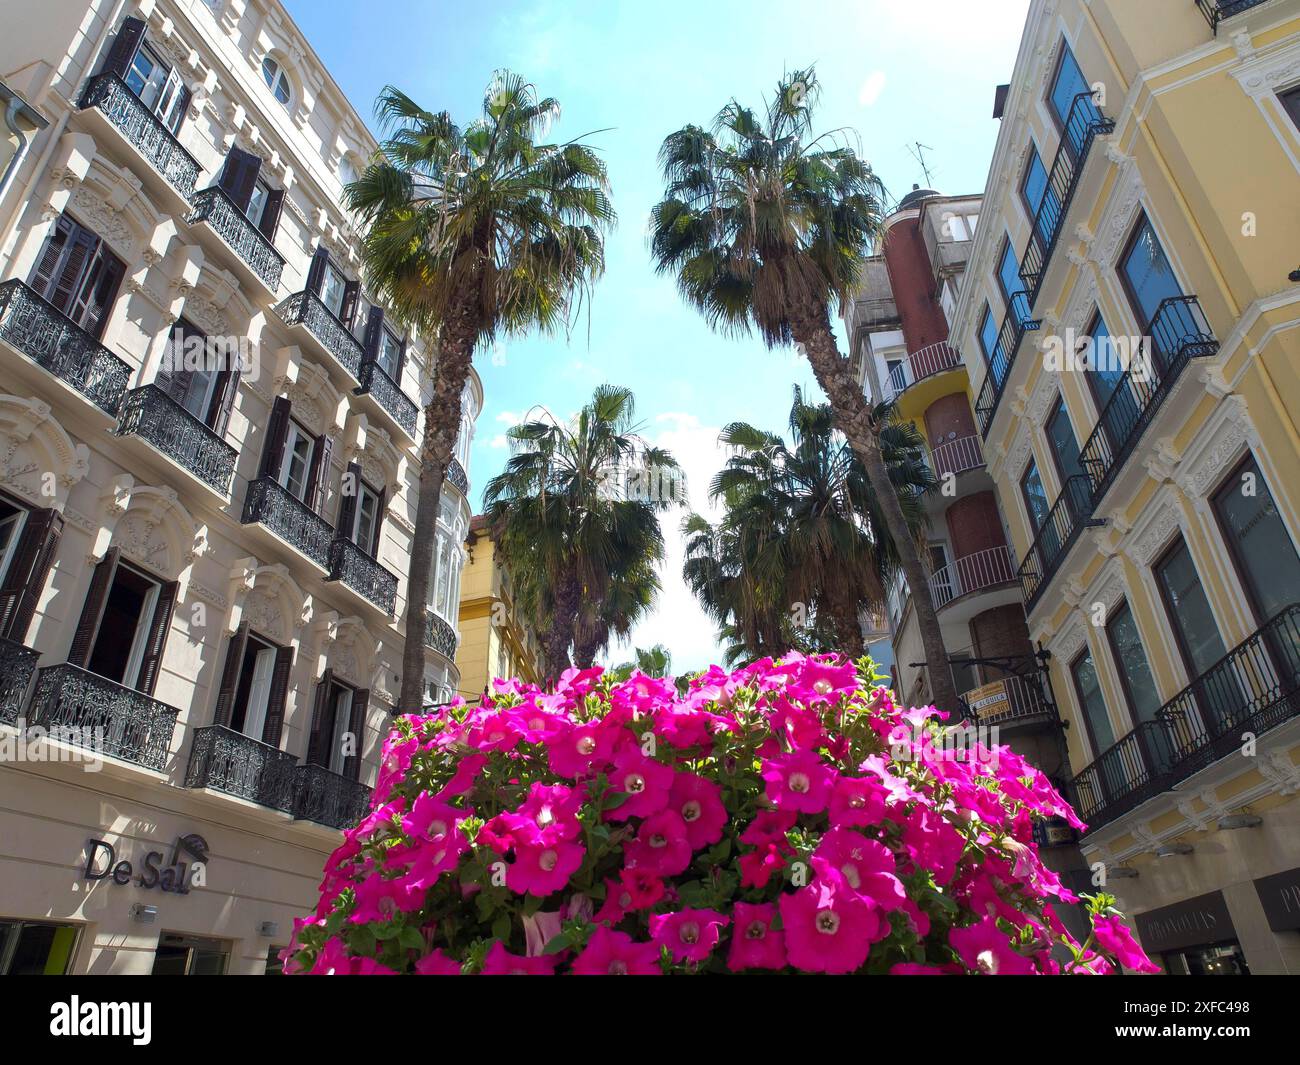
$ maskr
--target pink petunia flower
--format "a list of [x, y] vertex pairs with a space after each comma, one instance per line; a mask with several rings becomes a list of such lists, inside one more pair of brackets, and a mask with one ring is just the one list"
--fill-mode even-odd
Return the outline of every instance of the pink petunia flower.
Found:
[[523, 957], [510, 953], [499, 940], [494, 942], [484, 959], [482, 971], [483, 975], [553, 975], [558, 959], [557, 955], [542, 955]]
[[718, 842], [721, 838], [728, 819], [726, 810], [721, 798], [721, 787], [716, 783], [690, 772], [677, 772], [673, 778], [668, 802], [669, 808], [679, 813], [685, 823], [688, 842], [694, 851]]
[[762, 775], [766, 783], [766, 796], [778, 809], [809, 813], [817, 813], [826, 809], [833, 781], [833, 772], [814, 751], [797, 751], [767, 759], [763, 764]]
[[872, 943], [888, 934], [889, 928], [873, 907], [852, 889], [842, 875], [833, 869], [820, 870], [813, 883], [791, 894], [782, 894], [779, 904], [789, 963], [804, 971], [838, 974], [852, 972], [866, 963]]
[[577, 975], [662, 975], [659, 964], [660, 948], [654, 943], [637, 942], [624, 933], [612, 931], [606, 925], [599, 925], [584, 949], [573, 962], [572, 972]]
[[1007, 935], [998, 928], [994, 917], [990, 914], [976, 924], [961, 928], [952, 928], [949, 933], [949, 942], [970, 971], [988, 975], [1030, 975], [1036, 971], [1031, 960], [1013, 949]]
[[1114, 956], [1124, 968], [1138, 972], [1152, 974], [1162, 972], [1161, 968], [1152, 962], [1120, 917], [1112, 916], [1094, 916], [1092, 922], [1097, 944], [1104, 951]]
[[686, 825], [679, 813], [671, 810], [663, 810], [643, 820], [635, 839], [625, 844], [625, 864], [630, 868], [636, 868], [658, 876], [674, 876], [684, 871], [691, 863], [692, 849], [686, 835]]
[[820, 873], [820, 863], [825, 863], [840, 872], [851, 889], [883, 910], [889, 911], [903, 907], [907, 901], [907, 894], [896, 874], [895, 854], [884, 844], [850, 829], [836, 828], [824, 833], [814, 853], [813, 863]]
[[837, 777], [832, 790], [829, 806], [830, 822], [832, 826], [853, 827], [876, 825], [883, 819], [887, 792], [877, 777], [850, 777], [841, 775]]
[[650, 930], [652, 941], [660, 946], [667, 946], [676, 962], [700, 962], [706, 960], [719, 940], [721, 930], [730, 920], [722, 914], [709, 909], [684, 909], [672, 913], [651, 915], [650, 920]]
[[629, 817], [646, 817], [663, 809], [667, 805], [675, 771], [670, 766], [644, 756], [638, 747], [627, 748], [618, 755], [610, 775], [610, 784], [613, 791], [626, 793], [628, 798], [617, 807], [606, 812], [606, 819], [625, 822]]
[[581, 866], [586, 849], [580, 844], [558, 841], [545, 844], [515, 844], [515, 861], [506, 868], [506, 886], [516, 893], [546, 896], [565, 887], [573, 873]]
[[738, 901], [733, 906], [733, 929], [727, 961], [728, 968], [734, 972], [749, 969], [780, 969], [786, 966], [785, 933], [771, 928], [777, 917], [777, 907], [775, 903], [752, 904]]
[[415, 973], [422, 975], [461, 975], [462, 971], [461, 964], [448, 956], [440, 949], [435, 949], [428, 954], [420, 958], [415, 965]]

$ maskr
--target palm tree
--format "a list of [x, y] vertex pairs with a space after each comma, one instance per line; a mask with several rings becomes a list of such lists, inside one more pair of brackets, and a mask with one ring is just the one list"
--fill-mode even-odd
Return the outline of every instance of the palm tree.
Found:
[[367, 282], [400, 319], [439, 342], [431, 399], [425, 409], [417, 506], [407, 585], [406, 634], [398, 710], [417, 711], [423, 702], [424, 642], [440, 494], [460, 423], [462, 394], [475, 348], [499, 332], [550, 331], [565, 325], [604, 268], [603, 235], [614, 218], [604, 164], [590, 147], [578, 142], [538, 143], [559, 111], [557, 100], [538, 97], [533, 87], [515, 74], [501, 72], [485, 94], [481, 113], [462, 129], [447, 112], [428, 112], [395, 87], [385, 87], [376, 104], [377, 114], [388, 134], [377, 156], [347, 189], [347, 201], [366, 229], [362, 256]]
[[635, 545], [618, 545], [619, 564], [611, 571], [610, 582], [603, 600], [583, 600], [575, 627], [574, 648], [574, 664], [580, 668], [590, 668], [598, 654], [605, 652], [613, 639], [627, 639], [635, 625], [651, 611], [662, 588], [655, 565], [663, 559], [663, 541], [657, 521], [652, 526], [648, 524], [637, 528], [648, 533], [653, 530], [652, 542], [641, 548]]
[[[569, 666], [569, 649], [579, 634], [579, 619], [584, 603], [607, 604], [623, 593], [615, 587], [622, 581], [644, 581], [637, 564], [651, 565], [662, 557], [663, 541], [657, 514], [675, 503], [680, 484], [677, 463], [667, 451], [647, 445], [636, 433], [634, 396], [627, 388], [602, 384], [570, 424], [561, 423], [548, 413], [514, 427], [508, 433], [513, 452], [504, 471], [489, 483], [484, 493], [488, 514], [508, 564], [530, 574], [531, 596], [548, 604], [544, 644], [547, 674], [554, 679]], [[592, 657], [619, 624], [614, 614], [585, 629], [579, 655]], [[671, 492], [640, 491], [646, 476], [667, 476]]]
[[835, 422], [861, 460], [898, 555], [916, 609], [933, 698], [940, 706], [956, 706], [956, 691], [918, 546], [911, 540], [905, 512], [891, 484], [878, 436], [880, 427], [847, 360], [837, 349], [830, 312], [848, 298], [867, 254], [881, 228], [883, 187], [872, 171], [840, 137], [811, 137], [811, 120], [819, 89], [812, 69], [792, 72], [779, 82], [775, 96], [760, 114], [732, 100], [718, 114], [710, 131], [691, 124], [666, 137], [660, 152], [666, 194], [652, 212], [651, 254], [659, 271], [675, 273], [680, 291], [717, 330], [744, 334], [755, 328], [768, 347], [800, 345], [834, 410]]
[[634, 669], [650, 677], [665, 678], [671, 674], [671, 652], [662, 644], [658, 643], [647, 649], [635, 648], [633, 660], [615, 667], [614, 674], [626, 678]]

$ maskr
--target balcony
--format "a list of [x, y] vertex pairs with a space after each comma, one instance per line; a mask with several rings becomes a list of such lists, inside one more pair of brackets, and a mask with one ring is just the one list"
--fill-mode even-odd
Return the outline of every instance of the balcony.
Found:
[[228, 497], [238, 455], [238, 451], [154, 384], [131, 390], [120, 412], [117, 433], [122, 436], [135, 436], [147, 442], [162, 455], [190, 473], [208, 488], [223, 498]]
[[293, 811], [296, 759], [286, 752], [256, 740], [225, 726], [214, 725], [195, 729], [184, 787], [217, 790], [287, 814]]
[[65, 663], [40, 669], [27, 723], [57, 732], [56, 738], [156, 771], [164, 771], [179, 710], [149, 696], [74, 665]]
[[1004, 544], [964, 556], [933, 572], [927, 580], [936, 611], [942, 609], [963, 597], [1017, 581], [1016, 567], [1010, 548]]
[[1150, 341], [1145, 353], [1126, 369], [1098, 418], [1098, 422], [1081, 451], [1080, 461], [1091, 482], [1093, 499], [1100, 502], [1127, 460], [1190, 360], [1216, 354], [1218, 343], [1195, 296], [1182, 296], [1167, 299], [1161, 303], [1147, 331]]
[[185, 220], [192, 225], [204, 223], [219, 236], [226, 251], [226, 264], [249, 280], [262, 285], [273, 295], [278, 292], [284, 261], [273, 245], [249, 220], [223, 189], [213, 186], [194, 194], [191, 201], [193, 208]]
[[363, 347], [315, 294], [303, 290], [292, 295], [276, 306], [275, 312], [288, 326], [301, 328], [314, 342], [321, 353], [333, 359], [354, 379], [360, 381], [362, 371]]
[[1064, 126], [1043, 197], [1033, 222], [1030, 239], [1020, 263], [1019, 274], [1025, 285], [1029, 306], [1033, 306], [1065, 222], [1092, 144], [1096, 137], [1114, 131], [1114, 121], [1103, 114], [1097, 106], [1091, 90], [1075, 96]]
[[931, 450], [931, 465], [936, 477], [941, 481], [949, 474], [955, 475], [984, 466], [985, 462], [979, 436], [974, 434], [944, 442]]
[[457, 637], [455, 629], [443, 618], [430, 609], [427, 615], [426, 634], [425, 643], [427, 647], [436, 651], [448, 660], [454, 660], [457, 644]]
[[991, 354], [986, 355], [986, 375], [974, 410], [982, 434], [986, 439], [1016, 356], [1019, 345], [1026, 331], [1039, 329], [1041, 322], [1030, 317], [1031, 306], [1026, 292], [1019, 291], [1012, 294]]
[[0, 339], [74, 389], [107, 414], [116, 416], [133, 369], [18, 279], [0, 283]]
[[350, 540], [340, 537], [333, 540], [329, 547], [329, 581], [340, 581], [363, 597], [389, 617], [394, 613], [397, 584], [397, 577]]
[[163, 122], [143, 103], [115, 73], [105, 72], [92, 77], [85, 86], [78, 105], [81, 110], [92, 109], [100, 114], [145, 160], [179, 198], [179, 204], [186, 204], [194, 192], [201, 167]]
[[947, 371], [960, 368], [962, 364], [960, 356], [947, 342], [937, 342], [910, 354], [889, 372], [887, 383], [891, 398], [896, 398], [908, 388], [928, 378]]
[[469, 483], [467, 475], [463, 467], [458, 460], [453, 457], [450, 461], [445, 476], [445, 480], [455, 486], [462, 496], [468, 498], [469, 492]]
[[418, 411], [416, 403], [403, 392], [400, 387], [375, 360], [366, 360], [360, 366], [358, 394], [370, 396], [382, 411], [393, 420], [409, 439], [415, 440]]
[[1220, 23], [1265, 2], [1265, 0], [1195, 0], [1196, 5], [1208, 22], [1215, 36]]
[[1028, 674], [1011, 674], [999, 679], [1001, 691], [987, 685], [966, 693], [960, 698], [963, 706], [977, 724], [1008, 729], [1038, 725], [1055, 725], [1059, 723], [1059, 716], [1048, 695], [1050, 689], [1043, 672], [1036, 670]]
[[39, 652], [12, 640], [0, 638], [0, 724], [14, 725], [20, 716], [31, 679], [35, 673]]
[[1020, 565], [1018, 575], [1022, 585], [1027, 611], [1031, 609], [1084, 529], [1103, 525], [1105, 520], [1092, 518], [1093, 502], [1088, 476], [1077, 474], [1066, 479], [1063, 489], [1041, 526], [1030, 550]]
[[1243, 733], [1263, 734], [1300, 714], [1300, 604], [1291, 604], [1161, 707], [1152, 720], [1142, 722], [1074, 778], [1077, 812], [1093, 831], [1152, 798], [1171, 789], [1219, 759], [1239, 752]]
[[245, 524], [257, 523], [264, 526], [282, 541], [295, 549], [325, 571], [331, 570], [331, 546], [335, 532], [327, 522], [270, 477], [263, 477], [249, 483], [241, 520]]
[[293, 812], [295, 819], [306, 820], [337, 829], [350, 828], [363, 818], [369, 807], [371, 789], [355, 781], [317, 765], [308, 764], [294, 767]]

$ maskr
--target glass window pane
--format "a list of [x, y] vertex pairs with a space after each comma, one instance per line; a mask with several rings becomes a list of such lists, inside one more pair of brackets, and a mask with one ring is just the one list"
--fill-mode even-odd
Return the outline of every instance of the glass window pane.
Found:
[[1050, 94], [1051, 107], [1062, 127], [1067, 123], [1071, 109], [1077, 96], [1091, 89], [1088, 85], [1067, 43], [1062, 39], [1061, 46], [1061, 56]]
[[321, 300], [336, 318], [340, 316], [345, 292], [346, 283], [342, 274], [331, 265], [327, 265], [325, 269], [321, 287]]
[[1091, 334], [1093, 355], [1090, 366], [1091, 379], [1099, 406], [1104, 408], [1121, 381], [1125, 370], [1118, 352], [1111, 342], [1111, 336], [1103, 318], [1098, 314], [1094, 321]]
[[1129, 294], [1141, 319], [1140, 324], [1144, 329], [1149, 326], [1164, 299], [1180, 295], [1181, 291], [1163, 249], [1149, 220], [1144, 219], [1122, 261], [1121, 268]]
[[1116, 661], [1116, 666], [1126, 683], [1126, 690], [1133, 704], [1132, 711], [1137, 722], [1153, 720], [1161, 705], [1147, 657], [1130, 608], [1125, 601], [1107, 624], [1107, 631]]
[[1047, 435], [1053, 448], [1062, 480], [1079, 475], [1083, 472], [1080, 463], [1080, 448], [1072, 427], [1062, 398], [1058, 396], [1056, 408], [1046, 426]]
[[1024, 284], [1019, 275], [1019, 267], [1012, 244], [1009, 240], [1004, 244], [1003, 251], [998, 270], [999, 281], [1005, 300], [1009, 303], [1013, 294], [1024, 289]]
[[1114, 744], [1115, 740], [1095, 664], [1090, 650], [1086, 650], [1071, 668], [1078, 697], [1082, 706], [1090, 736], [1094, 746], [1094, 758]]
[[1159, 566], [1157, 575], [1166, 597], [1171, 621], [1181, 636], [1183, 646], [1190, 658], [1189, 671], [1196, 675], [1202, 674], [1218, 661], [1226, 651], [1206, 595], [1186, 544], [1180, 541], [1177, 547]]
[[1050, 511], [1046, 493], [1035, 461], [1031, 460], [1021, 483], [1027, 510], [1035, 533], [1041, 528]]
[[1300, 601], [1300, 558], [1256, 461], [1252, 457], [1215, 495], [1214, 504], [1243, 578], [1260, 615], [1256, 620], [1262, 624], [1290, 604]]

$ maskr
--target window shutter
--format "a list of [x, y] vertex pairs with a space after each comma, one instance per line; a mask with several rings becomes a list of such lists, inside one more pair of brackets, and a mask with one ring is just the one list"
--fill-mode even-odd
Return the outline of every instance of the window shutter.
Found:
[[142, 19], [134, 17], [126, 17], [116, 33], [99, 72], [110, 72], [124, 79], [129, 70], [144, 36], [146, 23]]
[[184, 345], [187, 332], [185, 324], [182, 320], [176, 324], [168, 334], [161, 364], [153, 382], [156, 387], [165, 393], [178, 404], [182, 403], [186, 393], [188, 384], [188, 373], [184, 363]]
[[394, 375], [394, 383], [400, 387], [407, 354], [408, 340], [404, 335], [400, 344], [397, 364]]
[[376, 505], [376, 516], [372, 536], [372, 543], [369, 547], [370, 553], [375, 560], [379, 560], [379, 550], [384, 517], [387, 500], [387, 491], [385, 487], [380, 489]]
[[286, 397], [276, 397], [273, 402], [262, 453], [259, 477], [276, 477], [279, 472], [288, 431], [291, 403]]
[[267, 715], [262, 738], [263, 742], [278, 749], [280, 745], [288, 688], [288, 682], [294, 659], [294, 647], [286, 646], [277, 649], [268, 701]]
[[62, 313], [71, 317], [74, 299], [81, 292], [87, 271], [99, 242], [98, 237], [71, 221], [65, 245], [60, 248], [58, 260], [52, 264], [52, 272], [44, 285], [33, 285], [37, 292]]
[[41, 592], [58, 547], [64, 525], [64, 517], [52, 509], [28, 511], [22, 535], [0, 595], [0, 637], [24, 643]]
[[384, 313], [382, 307], [372, 304], [369, 311], [369, 315], [364, 336], [364, 354], [366, 359], [373, 360], [377, 358], [383, 326]]
[[317, 687], [305, 760], [306, 765], [328, 766], [329, 721], [330, 692], [332, 687], [332, 670], [327, 667], [324, 671]]
[[170, 629], [179, 585], [175, 580], [161, 585], [145, 647], [145, 651], [141, 664], [137, 689], [147, 695], [152, 695], [155, 688], [167, 639]]
[[84, 667], [88, 659], [103, 613], [106, 601], [120, 558], [120, 549], [114, 547], [109, 549], [95, 568], [67, 659], [69, 664]]
[[317, 247], [312, 259], [307, 276], [305, 286], [306, 290], [319, 297], [326, 267], [329, 258], [327, 249], [322, 245]]
[[241, 374], [241, 365], [237, 363], [222, 370], [218, 382], [209, 419], [209, 425], [215, 434], [224, 438], [238, 390]]
[[80, 292], [68, 314], [70, 318], [96, 339], [100, 336], [109, 310], [115, 298], [124, 273], [124, 264], [100, 242], [91, 267], [82, 283]]
[[354, 781], [359, 780], [363, 746], [365, 736], [366, 718], [370, 693], [368, 689], [354, 691], [350, 719], [350, 730], [354, 738], [356, 751], [345, 760], [343, 768], [343, 775]]
[[330, 475], [332, 451], [332, 438], [327, 434], [323, 434], [316, 439], [309, 476], [309, 483], [307, 495], [310, 507], [318, 515], [323, 516], [326, 493], [326, 485]]
[[231, 636], [228, 645], [212, 724], [229, 727], [247, 642], [250, 627], [248, 622], [242, 622]]
[[269, 241], [273, 243], [278, 229], [278, 225], [282, 212], [285, 194], [285, 189], [269, 189], [266, 200], [258, 227], [263, 236]]
[[188, 114], [188, 108], [193, 95], [186, 85], [182, 85], [178, 88], [176, 97], [172, 105], [171, 114], [168, 126], [173, 135], [178, 135]]
[[350, 280], [345, 282], [343, 298], [341, 303], [339, 319], [349, 330], [351, 329], [357, 306], [360, 287], [359, 281]]
[[241, 211], [246, 211], [257, 179], [261, 164], [261, 158], [232, 145], [218, 179], [219, 185]]
[[358, 463], [349, 463], [346, 469], [345, 477], [352, 486], [352, 492], [341, 492], [339, 513], [335, 528], [338, 534], [350, 540], [354, 539], [354, 528], [358, 498], [361, 490], [361, 469]]
[[29, 276], [28, 282], [31, 288], [42, 298], [49, 299], [55, 278], [60, 272], [60, 266], [70, 238], [76, 226], [66, 215], [60, 215], [46, 239]]

